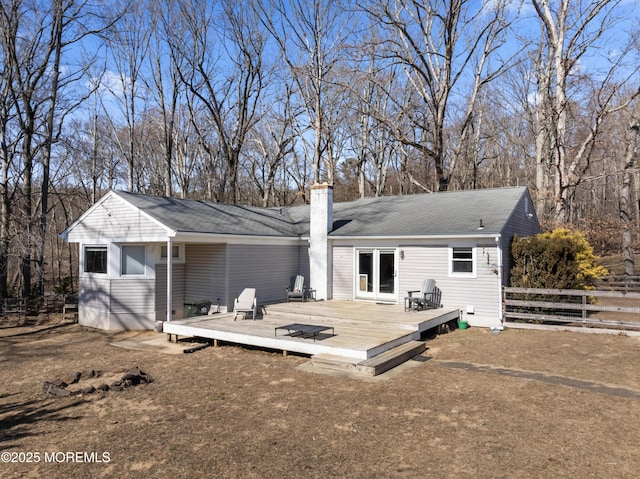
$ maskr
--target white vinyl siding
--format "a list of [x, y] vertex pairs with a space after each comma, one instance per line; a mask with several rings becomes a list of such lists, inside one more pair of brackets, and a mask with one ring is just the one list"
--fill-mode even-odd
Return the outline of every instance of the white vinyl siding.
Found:
[[[229, 286], [226, 303], [231, 311], [234, 298], [245, 288], [256, 288], [256, 296], [259, 303], [286, 301], [286, 289], [289, 285], [291, 276], [298, 274], [300, 269], [298, 245], [228, 245], [228, 276]], [[305, 275], [305, 285], [309, 287], [309, 277]]]
[[354, 267], [353, 263], [354, 259], [354, 250], [353, 246], [333, 246], [333, 270], [332, 274], [333, 292], [333, 299], [340, 300], [349, 300], [353, 299], [354, 291]]
[[75, 242], [122, 242], [126, 241], [141, 242], [156, 240], [167, 237], [166, 229], [147, 217], [137, 209], [114, 195], [105, 199], [103, 203], [99, 204], [68, 232], [68, 242]]
[[79, 281], [78, 301], [82, 308], [103, 311], [109, 311], [111, 306], [111, 281], [106, 278], [101, 278], [93, 276], [80, 276]]
[[465, 312], [467, 306], [474, 306], [475, 312], [474, 319], [487, 325], [498, 323], [500, 316], [500, 291], [498, 283], [498, 249], [496, 245], [480, 243], [475, 246], [476, 256], [475, 260], [476, 272], [475, 277], [459, 277], [450, 275], [449, 248], [448, 244], [426, 244], [399, 247], [404, 251], [404, 259], [399, 259], [400, 293], [402, 297], [407, 296], [407, 291], [420, 289], [424, 279], [431, 278], [436, 279], [436, 285], [442, 290], [442, 303], [444, 307], [452, 307], [461, 309]]
[[111, 281], [111, 295], [114, 299], [111, 304], [111, 313], [133, 313], [137, 314], [155, 312], [155, 279], [120, 279]]
[[152, 329], [155, 318], [155, 294], [154, 290], [155, 282], [151, 279], [116, 279], [98, 278], [94, 276], [81, 276], [79, 280], [79, 321], [81, 325], [114, 330]]

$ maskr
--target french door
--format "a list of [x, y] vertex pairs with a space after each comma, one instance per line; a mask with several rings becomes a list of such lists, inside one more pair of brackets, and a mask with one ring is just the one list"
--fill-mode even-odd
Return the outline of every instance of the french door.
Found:
[[355, 287], [356, 293], [356, 298], [386, 301], [397, 301], [397, 296], [396, 253], [395, 249], [377, 249], [360, 249], [356, 250], [356, 283]]

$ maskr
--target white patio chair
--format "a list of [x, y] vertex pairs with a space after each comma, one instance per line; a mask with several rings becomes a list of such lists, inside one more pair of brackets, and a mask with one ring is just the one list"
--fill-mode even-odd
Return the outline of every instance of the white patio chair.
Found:
[[304, 285], [304, 276], [301, 275], [291, 276], [290, 285], [286, 290], [287, 292], [287, 302], [294, 300], [299, 300], [303, 301], [307, 298], [307, 294], [306, 289]]
[[256, 288], [245, 288], [240, 294], [234, 301], [234, 322], [239, 314], [241, 314], [245, 317], [245, 314], [251, 312], [253, 316], [253, 320], [257, 319], [256, 318], [257, 309]]

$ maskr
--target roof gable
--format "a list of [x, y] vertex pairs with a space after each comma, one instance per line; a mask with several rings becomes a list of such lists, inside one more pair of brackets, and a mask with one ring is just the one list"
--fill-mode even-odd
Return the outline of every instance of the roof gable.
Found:
[[60, 235], [69, 242], [84, 242], [131, 241], [146, 241], [158, 238], [165, 238], [172, 232], [163, 223], [151, 218], [121, 197], [112, 190], [99, 200], [66, 229]]

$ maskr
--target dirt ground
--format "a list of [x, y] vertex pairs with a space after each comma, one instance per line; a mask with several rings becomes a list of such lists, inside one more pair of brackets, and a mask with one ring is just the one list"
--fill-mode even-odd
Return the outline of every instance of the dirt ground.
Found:
[[[636, 478], [640, 469], [640, 337], [541, 331], [507, 330], [497, 334], [481, 329], [458, 330], [429, 340], [424, 354], [374, 381], [309, 372], [304, 366], [308, 358], [226, 345], [180, 355], [118, 348], [109, 343], [153, 337], [154, 333], [94, 331], [74, 324], [0, 329], [0, 477], [245, 478]], [[76, 371], [101, 370], [106, 383], [135, 365], [155, 379], [152, 383], [121, 390], [47, 399], [41, 382], [61, 379]]]

